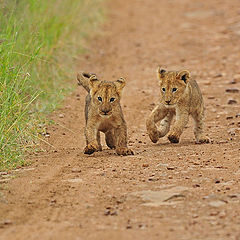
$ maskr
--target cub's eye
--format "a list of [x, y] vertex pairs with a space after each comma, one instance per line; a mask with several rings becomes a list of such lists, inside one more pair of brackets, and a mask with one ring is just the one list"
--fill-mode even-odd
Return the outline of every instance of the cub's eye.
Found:
[[98, 99], [101, 103], [102, 102], [102, 98], [100, 97], [98, 97]]
[[162, 88], [162, 91], [165, 92], [167, 90], [164, 88]]
[[110, 102], [114, 102], [115, 98], [110, 98]]
[[176, 92], [177, 90], [177, 88], [173, 88], [172, 91], [172, 92]]

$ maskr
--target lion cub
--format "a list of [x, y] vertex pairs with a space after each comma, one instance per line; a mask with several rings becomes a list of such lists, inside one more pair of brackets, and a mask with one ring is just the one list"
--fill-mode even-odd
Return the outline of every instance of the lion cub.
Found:
[[[174, 124], [168, 136], [169, 141], [172, 143], [178, 143], [185, 126], [187, 125], [189, 118], [189, 114], [193, 117], [195, 124], [194, 133], [197, 143], [208, 143], [209, 139], [203, 132], [204, 109], [204, 105], [202, 95], [198, 85], [196, 81], [191, 78], [189, 72], [185, 70], [179, 71], [168, 71], [158, 68], [157, 72], [159, 80], [160, 90], [160, 102], [151, 113], [146, 122], [146, 127], [150, 138], [152, 142], [156, 143], [158, 139], [166, 135], [170, 131], [170, 126], [173, 116], [176, 115], [176, 119]], [[156, 123], [160, 121], [160, 126], [161, 127], [157, 128]]]
[[134, 155], [133, 151], [127, 147], [127, 127], [125, 122], [120, 104], [121, 92], [125, 85], [125, 80], [122, 78], [114, 82], [102, 81], [97, 78], [94, 74], [82, 73], [77, 76], [79, 83], [88, 91], [88, 95], [86, 97], [85, 114], [86, 124], [85, 131], [86, 143], [87, 145], [84, 150], [84, 154], [91, 154], [97, 151], [101, 151], [102, 149], [100, 141], [100, 131], [105, 133], [105, 138], [107, 146], [112, 149], [116, 149], [116, 153], [119, 155]]

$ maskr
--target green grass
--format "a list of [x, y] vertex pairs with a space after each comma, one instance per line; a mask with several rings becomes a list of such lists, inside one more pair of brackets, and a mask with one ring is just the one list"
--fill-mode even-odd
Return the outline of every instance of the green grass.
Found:
[[74, 68], [74, 64], [78, 56], [85, 51], [84, 46], [84, 40], [97, 30], [99, 24], [103, 18], [101, 0], [43, 0], [39, 1], [33, 0], [2, 0], [0, 3], [0, 171], [15, 168], [26, 164], [25, 157], [26, 153], [36, 148], [36, 145], [39, 141], [39, 133], [44, 122], [44, 116], [56, 108], [64, 97], [72, 88], [69, 83], [69, 79], [73, 77]]

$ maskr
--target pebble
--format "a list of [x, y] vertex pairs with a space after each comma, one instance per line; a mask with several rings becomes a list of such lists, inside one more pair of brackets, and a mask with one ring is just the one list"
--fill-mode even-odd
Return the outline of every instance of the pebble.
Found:
[[4, 226], [5, 225], [9, 225], [12, 224], [12, 221], [10, 220], [7, 220], [3, 221]]
[[229, 99], [227, 103], [230, 105], [237, 104], [237, 101], [233, 99]]
[[240, 197], [240, 194], [229, 194], [228, 197], [231, 198], [236, 198]]
[[64, 118], [64, 114], [59, 114], [59, 116], [58, 114], [59, 118]]
[[221, 140], [217, 143], [220, 144], [228, 143], [228, 141], [226, 140]]
[[156, 166], [159, 167], [168, 167], [168, 164], [164, 163], [160, 163]]
[[209, 96], [208, 99], [215, 99], [215, 97], [213, 96]]
[[126, 228], [127, 229], [132, 229], [132, 226], [131, 225], [127, 225]]
[[209, 202], [209, 206], [214, 207], [220, 207], [226, 204], [227, 203], [221, 200], [215, 200], [217, 201], [213, 201]]
[[220, 73], [218, 74], [217, 74], [213, 77], [216, 78], [222, 77], [224, 76]]
[[74, 173], [80, 173], [81, 171], [81, 169], [79, 168], [73, 168], [71, 171]]
[[148, 226], [149, 225], [143, 224], [140, 223], [138, 226], [140, 229], [146, 229]]
[[81, 183], [84, 181], [80, 178], [74, 178], [76, 179], [71, 179], [63, 180], [61, 181], [72, 183]]
[[235, 88], [229, 88], [225, 90], [226, 92], [231, 93], [238, 93], [239, 91], [239, 89]]
[[216, 212], [212, 212], [211, 211], [210, 216], [217, 216], [219, 213], [219, 211], [214, 211]]
[[204, 85], [211, 85], [211, 81], [206, 81], [208, 82], [204, 82]]
[[112, 211], [110, 215], [113, 216], [117, 216], [117, 214], [118, 216], [117, 211], [113, 211], [113, 213]]
[[236, 130], [236, 128], [232, 128], [228, 130], [228, 134], [232, 136], [235, 136], [237, 128]]
[[141, 165], [143, 166], [141, 167], [146, 167], [144, 168], [149, 167], [149, 164], [145, 163]]
[[54, 204], [58, 201], [56, 199], [52, 199], [50, 203], [53, 204]]
[[151, 181], [158, 181], [159, 179], [160, 178], [156, 178], [153, 176], [151, 177], [149, 177], [148, 180]]
[[109, 214], [111, 213], [110, 210], [105, 210], [104, 213], [105, 216], [111, 215]]
[[221, 212], [220, 212], [218, 216], [220, 217], [218, 218], [222, 218], [226, 217], [226, 213], [227, 212], [223, 211]]
[[215, 199], [216, 197], [216, 195], [215, 194], [211, 194], [203, 197], [204, 201], [206, 199]]
[[232, 84], [236, 84], [236, 82], [237, 84], [236, 79], [231, 80], [229, 83]]

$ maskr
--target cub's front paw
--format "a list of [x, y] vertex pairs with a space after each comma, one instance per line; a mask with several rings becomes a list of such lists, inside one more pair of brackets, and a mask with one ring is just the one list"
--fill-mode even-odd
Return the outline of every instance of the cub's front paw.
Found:
[[126, 147], [118, 147], [120, 148], [116, 148], [116, 153], [119, 155], [127, 156], [128, 155], [134, 155], [134, 152], [130, 149]]
[[99, 146], [97, 144], [93, 143], [89, 143], [85, 148], [84, 150], [84, 154], [86, 154], [90, 155], [97, 151], [99, 151]]
[[179, 143], [179, 137], [176, 136], [172, 134], [170, 134], [169, 136], [168, 134], [168, 138], [171, 143]]
[[153, 143], [156, 143], [159, 139], [159, 133], [156, 129], [156, 131], [152, 131], [148, 133], [149, 135], [149, 137]]
[[210, 140], [207, 136], [203, 136], [205, 137], [202, 137], [197, 140], [196, 141], [197, 144], [208, 143], [210, 142]]
[[98, 145], [97, 151], [102, 151], [102, 146], [100, 145]]

